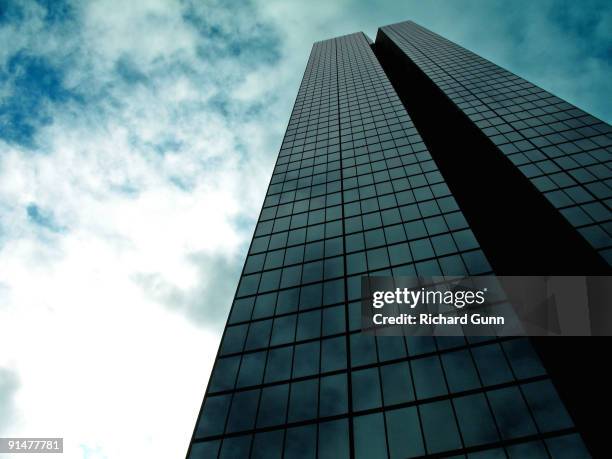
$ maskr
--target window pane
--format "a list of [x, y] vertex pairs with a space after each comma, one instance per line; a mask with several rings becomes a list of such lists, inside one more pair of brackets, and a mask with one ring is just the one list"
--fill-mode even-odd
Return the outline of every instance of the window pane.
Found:
[[382, 246], [386, 244], [385, 239], [384, 233], [382, 229], [378, 229], [374, 230], [368, 231], [364, 233], [365, 238], [365, 242], [366, 248], [370, 248]]
[[319, 372], [319, 364], [320, 342], [316, 341], [295, 346], [293, 370], [293, 378], [297, 378], [312, 375]]
[[234, 356], [236, 357], [222, 358], [217, 359], [214, 371], [211, 377], [210, 386], [210, 392], [232, 389], [234, 386], [236, 376], [240, 362], [240, 356]]
[[343, 333], [345, 329], [345, 322], [344, 305], [323, 309], [323, 313], [322, 325], [323, 331], [323, 336], [325, 336], [339, 333]]
[[287, 436], [285, 444], [285, 458], [306, 459], [315, 459], [316, 453], [316, 441], [317, 429], [316, 425], [305, 425], [307, 426], [292, 428], [287, 430]]
[[[276, 430], [278, 431], [265, 432], [256, 434], [254, 438], [251, 459], [281, 459], [284, 431], [282, 430]], [[214, 457], [213, 455], [208, 457]]]
[[265, 427], [284, 423], [285, 420], [287, 404], [289, 392], [289, 384], [280, 385], [267, 387], [262, 390], [261, 400], [257, 420], [257, 427]]
[[480, 386], [478, 376], [472, 359], [468, 350], [462, 350], [443, 354], [442, 353], [441, 357], [447, 378], [449, 387], [451, 392], [456, 392], [468, 390], [476, 388]]
[[416, 359], [411, 362], [412, 367], [412, 371], [417, 398], [425, 398], [437, 396], [447, 393], [444, 377], [438, 356]]
[[425, 353], [432, 352], [436, 350], [434, 338], [427, 336], [411, 336], [406, 338], [407, 346], [409, 355], [413, 356]]
[[389, 247], [389, 250], [391, 262], [392, 265], [396, 265], [408, 263], [412, 261], [412, 257], [410, 251], [408, 243], [401, 243]]
[[323, 284], [323, 305], [325, 306], [345, 301], [344, 300], [345, 293], [344, 286], [344, 279], [340, 279], [332, 281], [328, 281]]
[[221, 347], [220, 354], [228, 354], [242, 351], [248, 327], [248, 324], [234, 326], [228, 327], [227, 326]]
[[380, 407], [382, 404], [380, 389], [379, 377], [377, 368], [372, 368], [351, 373], [352, 382], [353, 408], [356, 410], [362, 410]]
[[302, 271], [302, 265], [297, 265], [295, 266], [287, 267], [283, 269], [281, 281], [280, 288], [285, 288], [295, 286], [300, 284], [301, 277]]
[[354, 441], [355, 457], [358, 459], [387, 459], [387, 449], [385, 435], [385, 430], [384, 421], [382, 413], [378, 413], [370, 415], [361, 416], [354, 418]]
[[325, 260], [324, 265], [324, 277], [327, 279], [338, 277], [344, 275], [344, 270], [343, 257], [337, 257], [333, 258], [329, 258]]
[[248, 298], [238, 299], [234, 301], [234, 304], [230, 316], [229, 323], [232, 323], [250, 320], [251, 314], [253, 308], [254, 302], [254, 297], [250, 297]]
[[553, 458], [556, 459], [568, 459], [581, 458], [588, 459], [592, 457], [587, 450], [582, 440], [578, 434], [572, 434], [559, 437], [551, 438], [545, 441]]
[[248, 435], [249, 436], [244, 436], [225, 438], [223, 441], [219, 458], [222, 459], [232, 459], [238, 457], [248, 457], [249, 453], [252, 436]]
[[[507, 459], [507, 456], [502, 448], [497, 448], [495, 449], [490, 449], [488, 450], [475, 452], [468, 454], [467, 459]], [[525, 457], [521, 459], [526, 459]]]
[[291, 422], [300, 421], [316, 417], [317, 411], [318, 387], [318, 378], [309, 380], [292, 383], [291, 388], [289, 415], [288, 421]]
[[395, 364], [382, 366], [380, 369], [382, 379], [384, 404], [387, 406], [394, 404], [402, 403], [414, 400], [414, 391], [408, 362], [400, 362]]
[[211, 397], [207, 397], [203, 409], [196, 432], [196, 437], [202, 437], [222, 434], [224, 429], [231, 398], [231, 393], [230, 395], [226, 395]]
[[278, 250], [276, 251], [268, 252], [266, 256], [264, 267], [265, 270], [276, 268], [282, 266], [284, 255], [285, 250]]
[[375, 337], [359, 333], [350, 335], [351, 357], [351, 365], [354, 366], [370, 364], [376, 362], [376, 356]]
[[424, 455], [425, 453], [417, 411], [416, 407], [410, 407], [386, 412], [387, 427], [388, 429], [387, 433], [391, 458], [409, 458]]
[[470, 395], [472, 396], [460, 397], [453, 400], [457, 416], [459, 426], [466, 446], [473, 446], [497, 441], [498, 437], [493, 418], [488, 407], [487, 402], [483, 394]]
[[330, 257], [336, 255], [341, 255], [343, 250], [342, 243], [342, 237], [331, 239], [327, 239], [325, 242], [325, 256]]
[[346, 340], [344, 336], [335, 338], [322, 340], [321, 370], [323, 372], [333, 371], [346, 368], [347, 363], [346, 348]]
[[255, 422], [255, 418], [259, 397], [259, 389], [235, 393], [233, 398], [227, 426], [227, 432], [234, 432], [253, 428]]
[[[508, 446], [507, 451], [510, 459], [550, 459], [547, 453], [543, 443], [540, 441], [531, 442]], [[552, 456], [555, 458], [558, 456]]]
[[299, 314], [296, 337], [297, 341], [316, 338], [320, 337], [321, 327], [321, 311], [318, 310]]
[[361, 273], [367, 271], [366, 259], [365, 252], [358, 252], [353, 254], [347, 255], [347, 273], [352, 274]]
[[300, 294], [300, 300], [299, 309], [301, 310], [310, 309], [321, 306], [322, 290], [322, 283], [310, 285], [302, 287]]
[[392, 360], [406, 357], [406, 351], [404, 339], [400, 336], [379, 336], [376, 340], [377, 342], [380, 361]]
[[550, 380], [545, 380], [523, 385], [521, 387], [526, 399], [536, 421], [537, 425], [542, 432], [547, 432], [572, 427], [573, 424], [555, 389]]
[[252, 275], [243, 276], [240, 282], [237, 294], [239, 296], [247, 296], [255, 294], [257, 292], [257, 288], [259, 284], [259, 280], [261, 276], [260, 274], [254, 274]]
[[410, 242], [410, 247], [414, 260], [420, 260], [433, 257], [434, 253], [433, 248], [429, 240], [430, 239], [422, 239]]
[[347, 252], [350, 252], [362, 250], [365, 248], [363, 233], [357, 233], [346, 236], [345, 241], [346, 239], [346, 248]]
[[323, 277], [323, 261], [316, 261], [303, 265], [302, 283], [308, 283], [321, 281]]
[[484, 385], [494, 385], [509, 381], [513, 379], [512, 374], [499, 344], [495, 343], [489, 345], [476, 347], [472, 348], [472, 352], [482, 379]]
[[245, 347], [245, 350], [251, 350], [261, 348], [267, 346], [269, 341], [272, 324], [272, 320], [268, 319], [263, 321], [253, 322], [252, 321], [250, 325]]
[[268, 271], [261, 274], [261, 278], [259, 286], [259, 292], [266, 292], [278, 289], [280, 281], [281, 271], [283, 270], [278, 269], [273, 271]]
[[220, 440], [215, 441], [193, 443], [188, 459], [203, 459], [216, 458], [218, 453], [221, 442]]
[[340, 419], [340, 420], [321, 423], [319, 426], [319, 459], [349, 459], [349, 442], [348, 423], [347, 419]]
[[449, 401], [441, 401], [423, 405], [419, 407], [428, 453], [435, 453], [454, 449], [461, 448], [461, 443], [451, 405]]
[[243, 355], [243, 356], [237, 383], [237, 387], [242, 387], [260, 384], [262, 379], [263, 375], [267, 351], [257, 352]]
[[275, 318], [270, 345], [272, 346], [289, 343], [294, 341], [297, 316], [296, 314]]
[[274, 293], [259, 295], [256, 297], [255, 304], [253, 312], [253, 319], [256, 319], [273, 316], [276, 302], [277, 295], [275, 291]]
[[347, 412], [348, 408], [347, 374], [342, 374], [331, 376], [321, 378], [320, 385], [320, 401], [319, 416], [322, 417], [340, 414]]
[[[300, 245], [292, 247], [287, 249], [285, 256], [284, 264], [285, 266], [290, 265], [297, 263], [301, 263], [303, 259], [304, 249], [304, 245]], [[285, 277], [285, 272], [283, 272], [283, 280]], [[281, 281], [281, 287], [283, 282]]]
[[294, 289], [284, 290], [279, 292], [277, 302], [276, 314], [282, 314], [291, 312], [296, 311], [298, 307], [299, 295], [299, 287]]
[[319, 259], [324, 257], [324, 245], [323, 240], [319, 242], [310, 243], [305, 246], [305, 261], [310, 261]]
[[384, 268], [388, 267], [390, 263], [386, 247], [382, 247], [384, 248], [375, 249], [367, 251], [368, 270], [375, 270]]
[[516, 377], [521, 379], [540, 375], [544, 374], [544, 370], [538, 357], [529, 342], [525, 339], [514, 339], [503, 343], [504, 350], [509, 360]]
[[524, 436], [536, 433], [535, 426], [530, 416], [526, 405], [517, 387], [511, 387], [503, 389], [495, 390], [487, 393], [496, 420], [502, 436], [504, 439]]
[[265, 382], [267, 383], [289, 379], [291, 374], [291, 369], [293, 350], [292, 345], [287, 347], [279, 348], [269, 350], [268, 359], [266, 370]]

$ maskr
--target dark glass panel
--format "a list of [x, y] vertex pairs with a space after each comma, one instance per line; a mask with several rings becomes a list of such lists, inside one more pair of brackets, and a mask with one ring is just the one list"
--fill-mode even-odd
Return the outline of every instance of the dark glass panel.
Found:
[[285, 458], [300, 459], [315, 459], [316, 455], [317, 433], [317, 425], [306, 425], [306, 426], [291, 428], [287, 430], [285, 445]]
[[321, 423], [319, 426], [318, 459], [348, 459], [350, 454], [349, 449], [349, 444], [348, 419], [340, 419], [340, 420]]
[[378, 368], [369, 368], [369, 369], [357, 371], [353, 371], [351, 375], [352, 381], [353, 409], [358, 411], [380, 407], [382, 404], [378, 371]]
[[387, 435], [389, 446], [389, 451], [391, 459], [410, 458], [424, 455], [425, 453], [419, 420], [416, 407], [409, 407], [385, 412], [387, 431]]
[[266, 427], [281, 424], [285, 422], [287, 404], [289, 393], [289, 384], [283, 384], [263, 388], [262, 391], [260, 405], [257, 420], [257, 427]]
[[428, 453], [434, 453], [461, 448], [461, 442], [455, 418], [449, 401], [445, 400], [419, 406], [419, 410], [420, 414]]
[[353, 421], [354, 425], [354, 443], [355, 457], [358, 459], [388, 459], [385, 435], [385, 426], [382, 412], [369, 415], [355, 417]]

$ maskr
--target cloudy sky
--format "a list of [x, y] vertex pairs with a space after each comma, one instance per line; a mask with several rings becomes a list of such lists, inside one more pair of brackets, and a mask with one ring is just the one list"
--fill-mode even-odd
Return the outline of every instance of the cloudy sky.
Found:
[[611, 121], [612, 11], [610, 1], [487, 1], [304, 1], [78, 0], [0, 0], [0, 383], [0, 436], [64, 436], [66, 458], [183, 458], [203, 394], [235, 285], [312, 42], [361, 30], [374, 38], [377, 26], [410, 18], [506, 67], [605, 120]]

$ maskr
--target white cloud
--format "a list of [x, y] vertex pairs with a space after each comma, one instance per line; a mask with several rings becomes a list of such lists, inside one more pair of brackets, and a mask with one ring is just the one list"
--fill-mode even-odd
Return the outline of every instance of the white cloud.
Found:
[[14, 371], [9, 369], [0, 367], [0, 411], [4, 414], [0, 419], [0, 434], [4, 432], [9, 426], [10, 422], [12, 422], [15, 415], [14, 398], [19, 386], [18, 378]]
[[110, 64], [125, 54], [135, 58], [137, 67], [146, 72], [153, 61], [172, 58], [176, 54], [191, 55], [195, 48], [197, 36], [192, 28], [186, 27], [181, 15], [182, 9], [179, 1], [171, 0], [151, 0], [144, 2], [118, 2], [114, 0], [103, 0], [87, 3], [83, 10], [84, 40], [89, 52], [97, 54], [95, 63]]
[[[41, 11], [23, 28], [42, 37], [11, 41], [12, 50], [42, 56], [65, 71], [64, 83], [85, 98], [47, 106], [54, 122], [36, 127], [35, 148], [0, 143], [0, 349], [0, 368], [9, 368], [21, 384], [15, 391], [0, 387], [14, 414], [1, 413], [7, 436], [64, 436], [66, 457], [151, 458], [181, 457], [186, 452], [252, 227], [260, 206], [280, 138], [275, 102], [260, 108], [263, 119], [249, 114], [254, 100], [244, 101], [231, 92], [259, 66], [217, 56], [199, 57], [196, 49], [208, 40], [183, 19], [178, 2], [94, 2], [80, 5], [76, 21], [83, 27], [75, 28], [62, 49], [52, 43], [56, 28], [40, 24]], [[141, 81], [122, 78], [116, 67], [123, 60], [144, 76]], [[53, 225], [37, 225], [25, 210], [33, 204]]]

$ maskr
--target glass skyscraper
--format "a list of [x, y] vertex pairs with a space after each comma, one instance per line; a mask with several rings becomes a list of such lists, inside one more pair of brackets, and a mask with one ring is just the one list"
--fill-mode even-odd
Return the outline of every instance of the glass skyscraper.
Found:
[[[507, 274], [515, 266], [507, 253], [494, 247], [485, 216], [479, 217], [463, 184], [470, 176], [453, 167], [453, 159], [437, 158], [445, 147], [431, 133], [444, 137], [446, 126], [472, 122], [473, 133], [459, 136], [458, 145], [477, 145], [488, 140], [486, 151], [499, 157], [491, 164], [503, 184], [516, 179], [519, 196], [537, 196], [523, 205], [533, 212], [545, 212], [543, 227], [557, 225], [570, 253], [596, 273], [606, 273], [611, 259], [610, 144], [609, 126], [523, 80], [411, 22], [381, 28], [375, 44], [361, 32], [314, 43], [251, 244], [188, 453], [188, 458], [395, 458], [418, 457], [493, 458], [590, 458], [571, 408], [565, 405], [533, 345], [526, 338], [442, 337], [376, 337], [361, 333], [361, 277], [366, 274], [391, 276]], [[425, 109], [427, 86], [435, 86], [439, 125], [432, 126]], [[445, 104], [454, 104], [455, 112], [449, 114]], [[454, 156], [470, 153], [455, 149]]]

